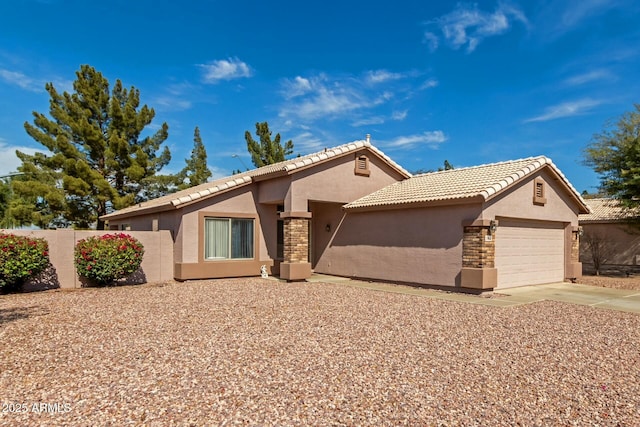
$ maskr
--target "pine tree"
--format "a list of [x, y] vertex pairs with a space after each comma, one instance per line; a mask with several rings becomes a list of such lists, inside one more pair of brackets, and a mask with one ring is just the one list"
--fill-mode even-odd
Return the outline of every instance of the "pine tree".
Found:
[[[20, 215], [22, 221], [29, 222], [24, 208], [42, 203], [43, 216], [32, 215], [31, 222], [43, 226], [47, 220], [54, 222], [67, 222], [78, 228], [87, 228], [96, 223], [99, 230], [103, 228], [103, 222], [98, 218], [113, 209], [120, 209], [145, 200], [154, 175], [170, 161], [171, 155], [167, 147], [159, 149], [168, 136], [168, 126], [164, 122], [158, 131], [149, 136], [141, 137], [142, 131], [153, 121], [155, 111], [145, 105], [140, 106], [140, 91], [132, 86], [128, 91], [118, 79], [110, 93], [107, 78], [91, 66], [82, 65], [73, 84], [74, 92], [59, 94], [50, 82], [45, 87], [50, 96], [50, 118], [35, 111], [33, 124], [25, 123], [26, 132], [51, 153], [32, 155], [17, 153], [23, 163], [19, 170], [26, 175], [16, 181], [15, 190], [17, 201], [10, 210]], [[32, 190], [39, 185], [37, 194]]]
[[293, 153], [293, 142], [290, 140], [286, 142], [284, 146], [281, 143], [281, 138], [278, 132], [272, 142], [271, 137], [272, 134], [266, 121], [261, 123], [256, 123], [256, 134], [259, 138], [259, 142], [254, 140], [249, 131], [245, 131], [245, 139], [247, 143], [247, 148], [252, 157], [252, 161], [256, 167], [260, 167], [279, 162], [284, 161], [285, 157]]
[[3, 179], [0, 179], [0, 228], [9, 228], [8, 213], [9, 205], [11, 197], [11, 188], [9, 183]]
[[9, 215], [17, 225], [35, 225], [43, 229], [54, 227], [64, 228], [69, 226], [69, 222], [65, 219], [64, 214], [66, 207], [65, 194], [62, 188], [62, 174], [49, 168], [38, 167], [39, 164], [45, 164], [49, 158], [42, 153], [36, 153], [32, 156], [17, 151], [16, 154], [23, 163], [19, 168], [23, 174], [13, 179], [12, 183], [13, 195], [9, 207]]
[[183, 189], [192, 187], [206, 182], [212, 175], [212, 174], [207, 165], [207, 156], [206, 149], [201, 138], [199, 129], [197, 126], [194, 131], [194, 144], [190, 158], [185, 160], [186, 165], [178, 175], [179, 178], [178, 189]]

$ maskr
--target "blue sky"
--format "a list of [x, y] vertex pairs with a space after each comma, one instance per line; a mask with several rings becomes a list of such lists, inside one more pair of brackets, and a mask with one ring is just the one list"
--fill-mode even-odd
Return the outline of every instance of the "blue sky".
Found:
[[257, 121], [268, 121], [273, 132], [293, 140], [296, 153], [305, 154], [372, 135], [372, 143], [410, 171], [439, 168], [447, 158], [456, 168], [543, 154], [551, 157], [578, 190], [594, 191], [599, 183], [596, 174], [582, 163], [582, 151], [594, 135], [640, 101], [640, 3], [634, 0], [480, 1], [472, 3], [412, 1], [250, 1], [236, 0], [150, 1], [19, 0], [0, 2], [0, 176], [16, 169], [15, 149], [30, 152], [42, 147], [27, 135], [22, 124], [32, 121], [32, 111], [48, 113], [48, 96], [43, 87], [49, 81], [60, 91], [69, 90], [81, 64], [91, 64], [113, 83], [118, 79], [141, 90], [142, 102], [157, 110], [152, 129], [168, 122], [173, 160], [165, 172], [181, 170], [192, 148], [194, 127], [199, 126], [208, 154], [208, 162], [215, 177], [227, 175], [244, 164], [251, 166], [244, 138], [245, 129], [253, 132]]

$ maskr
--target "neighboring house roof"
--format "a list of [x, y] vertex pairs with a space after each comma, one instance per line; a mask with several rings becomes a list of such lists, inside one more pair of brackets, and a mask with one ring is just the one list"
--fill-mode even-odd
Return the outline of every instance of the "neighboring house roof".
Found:
[[587, 199], [586, 202], [591, 209], [591, 213], [579, 215], [579, 223], [618, 222], [640, 217], [640, 210], [636, 208], [636, 209], [627, 208], [622, 205], [619, 200], [607, 198], [598, 198], [594, 199]]
[[457, 203], [476, 200], [484, 202], [491, 199], [516, 183], [545, 167], [549, 168], [556, 177], [567, 187], [568, 191], [585, 213], [590, 210], [580, 195], [561, 172], [548, 157], [540, 156], [517, 160], [423, 174], [390, 185], [344, 206], [346, 210], [364, 209], [382, 209], [412, 207], [438, 203]]
[[255, 182], [292, 174], [296, 172], [357, 151], [366, 148], [384, 161], [404, 177], [408, 177], [412, 175], [377, 148], [371, 145], [369, 140], [356, 141], [308, 155], [295, 158], [215, 180], [174, 193], [119, 210], [101, 217], [103, 220], [113, 219], [179, 208], [187, 204], [220, 194]]

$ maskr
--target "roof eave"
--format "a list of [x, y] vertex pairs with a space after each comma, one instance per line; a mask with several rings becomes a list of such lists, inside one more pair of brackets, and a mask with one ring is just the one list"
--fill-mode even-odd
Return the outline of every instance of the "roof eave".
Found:
[[468, 204], [482, 204], [486, 199], [481, 195], [474, 195], [472, 196], [448, 199], [432, 200], [413, 202], [402, 202], [390, 204], [385, 204], [349, 207], [343, 205], [343, 209], [348, 212], [356, 212], [375, 211], [407, 209], [446, 206], [454, 206]]
[[191, 200], [182, 202], [178, 199], [174, 199], [162, 205], [146, 207], [139, 207], [132, 211], [119, 213], [119, 211], [99, 217], [100, 219], [109, 220], [116, 220], [151, 214], [165, 211], [178, 210], [196, 203], [209, 199], [236, 189], [244, 187], [253, 183], [253, 179], [240, 184], [234, 185]]
[[404, 178], [410, 178], [412, 175], [373, 146], [366, 144], [351, 150], [340, 153], [331, 153], [330, 155], [324, 156], [317, 161], [306, 164], [289, 169], [285, 168], [276, 172], [254, 177], [254, 180], [259, 181], [263, 181], [274, 178], [291, 175], [298, 173], [323, 164], [335, 159], [341, 158], [350, 154], [356, 154], [365, 150], [374, 155], [380, 160], [382, 161]]
[[144, 207], [140, 207], [133, 211], [128, 212], [124, 212], [116, 211], [112, 213], [100, 216], [99, 218], [102, 220], [117, 220], [125, 218], [130, 218], [145, 215], [173, 210], [178, 209], [170, 203], [161, 205], [157, 206]]
[[547, 166], [553, 166], [549, 168], [552, 172], [556, 180], [562, 182], [570, 197], [572, 197], [577, 204], [579, 208], [578, 214], [588, 214], [592, 212], [591, 209], [586, 202], [582, 197], [563, 174], [557, 168], [552, 162]]
[[[557, 168], [550, 159], [545, 158], [545, 162], [538, 167], [531, 169], [528, 173], [512, 175], [503, 180], [507, 184], [503, 185], [497, 184], [487, 189], [482, 192], [487, 202], [499, 196], [511, 188], [518, 183], [537, 172], [546, 168], [550, 171], [556, 181], [560, 182], [570, 197], [577, 203], [579, 210], [578, 214], [588, 214], [592, 212], [590, 208], [564, 175]], [[496, 189], [496, 185], [501, 188]]]

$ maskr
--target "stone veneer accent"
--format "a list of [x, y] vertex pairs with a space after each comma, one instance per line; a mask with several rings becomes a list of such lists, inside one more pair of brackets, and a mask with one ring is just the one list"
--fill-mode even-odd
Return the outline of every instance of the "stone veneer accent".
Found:
[[572, 232], [571, 261], [573, 263], [579, 263], [580, 244], [579, 229], [577, 229]]
[[284, 218], [284, 262], [295, 263], [304, 263], [308, 262], [309, 241], [309, 220], [306, 218]]
[[[463, 238], [463, 268], [495, 268], [495, 235], [491, 234], [488, 226], [465, 226]], [[487, 236], [491, 236], [491, 240], [487, 240]]]

